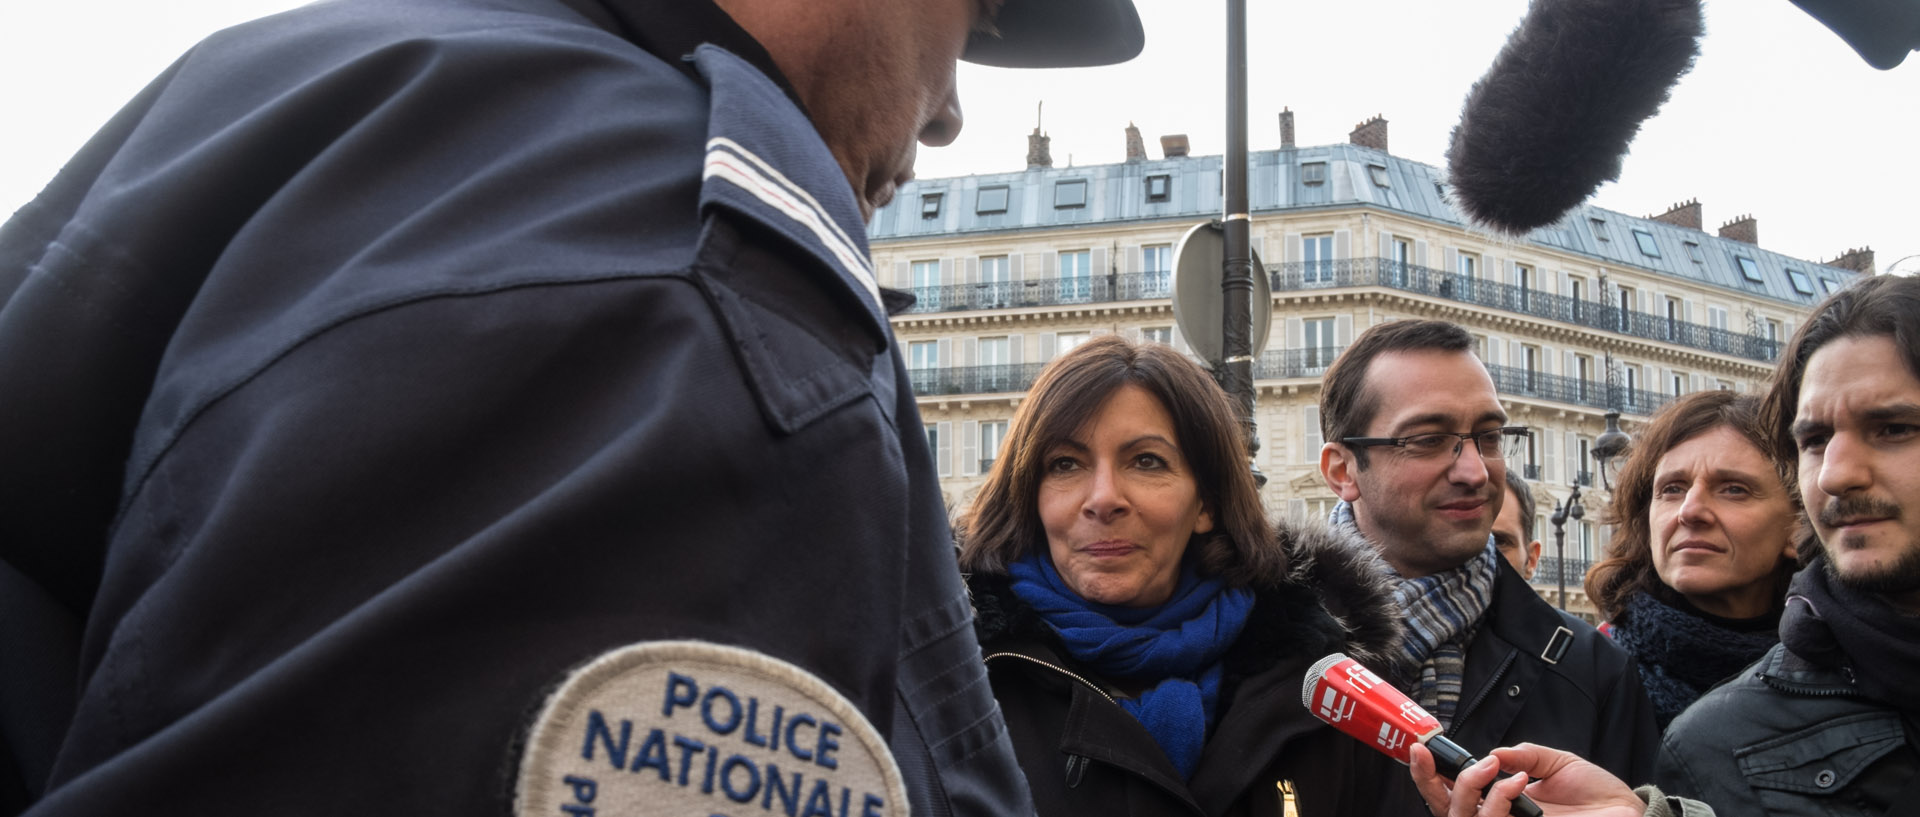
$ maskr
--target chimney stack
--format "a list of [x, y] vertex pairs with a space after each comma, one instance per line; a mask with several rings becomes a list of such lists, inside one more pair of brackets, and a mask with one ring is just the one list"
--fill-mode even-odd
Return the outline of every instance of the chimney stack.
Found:
[[1752, 215], [1747, 214], [1728, 222], [1720, 227], [1718, 233], [1720, 237], [1739, 241], [1753, 245], [1758, 246], [1757, 231], [1757, 221]]
[[1187, 135], [1183, 134], [1173, 134], [1160, 137], [1160, 141], [1164, 158], [1184, 157], [1189, 154], [1190, 147]]
[[1279, 128], [1282, 150], [1291, 150], [1296, 148], [1295, 140], [1294, 115], [1289, 109], [1283, 108], [1279, 115]]
[[1027, 156], [1027, 165], [1029, 169], [1040, 167], [1052, 167], [1052, 161], [1050, 151], [1050, 137], [1043, 134], [1040, 128], [1036, 127], [1029, 136], [1029, 148]]
[[1825, 262], [1825, 265], [1854, 271], [1867, 275], [1874, 275], [1874, 253], [1868, 246], [1857, 249], [1850, 249], [1834, 260]]
[[1143, 162], [1148, 158], [1140, 130], [1131, 121], [1125, 130], [1126, 148], [1126, 163], [1132, 163]]
[[1702, 211], [1701, 205], [1696, 198], [1685, 202], [1676, 204], [1663, 214], [1647, 216], [1649, 220], [1657, 221], [1676, 226], [1696, 230], [1703, 230]]
[[1388, 152], [1388, 122], [1381, 116], [1378, 115], [1356, 126], [1350, 134], [1350, 142], [1355, 145], [1373, 148], [1384, 153]]

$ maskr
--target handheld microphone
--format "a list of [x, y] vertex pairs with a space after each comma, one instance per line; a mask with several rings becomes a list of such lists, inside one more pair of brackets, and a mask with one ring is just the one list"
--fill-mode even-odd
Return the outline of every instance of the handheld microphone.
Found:
[[[1308, 670], [1302, 690], [1303, 705], [1319, 719], [1404, 764], [1410, 764], [1410, 743], [1423, 743], [1432, 754], [1438, 771], [1451, 780], [1477, 760], [1463, 748], [1445, 736], [1437, 719], [1363, 665], [1339, 652], [1320, 659]], [[1523, 794], [1512, 800], [1511, 813], [1523, 817], [1542, 817], [1539, 806]]]
[[1529, 11], [1484, 76], [1471, 87], [1448, 151], [1451, 198], [1467, 218], [1486, 228], [1516, 236], [1556, 222], [1606, 181], [1618, 179], [1628, 146], [1642, 124], [1668, 99], [1671, 88], [1692, 67], [1704, 29], [1701, 0], [1533, 0]]

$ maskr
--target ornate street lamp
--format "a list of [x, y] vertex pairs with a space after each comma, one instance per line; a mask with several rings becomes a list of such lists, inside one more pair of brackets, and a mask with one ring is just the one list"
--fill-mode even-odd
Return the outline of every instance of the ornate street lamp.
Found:
[[1631, 437], [1619, 428], [1619, 410], [1610, 410], [1605, 413], [1606, 429], [1596, 439], [1591, 448], [1592, 455], [1596, 458], [1603, 482], [1603, 486], [1610, 492], [1612, 491], [1611, 480], [1616, 477], [1625, 460], [1631, 445]]
[[1569, 518], [1577, 521], [1584, 516], [1584, 508], [1579, 502], [1579, 484], [1576, 479], [1572, 485], [1572, 493], [1551, 513], [1550, 520], [1554, 527], [1557, 552], [1556, 574], [1558, 581], [1559, 607], [1563, 612], [1566, 608], [1566, 597], [1565, 524]]

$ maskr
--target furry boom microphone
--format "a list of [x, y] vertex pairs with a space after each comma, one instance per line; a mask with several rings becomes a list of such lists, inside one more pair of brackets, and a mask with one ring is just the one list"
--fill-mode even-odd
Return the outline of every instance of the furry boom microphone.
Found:
[[1453, 200], [1468, 218], [1485, 228], [1516, 235], [1553, 223], [1594, 192], [1601, 183], [1618, 178], [1623, 157], [1640, 126], [1667, 100], [1672, 85], [1693, 65], [1704, 24], [1700, 0], [1533, 0], [1530, 10], [1486, 73], [1470, 90], [1448, 151]]

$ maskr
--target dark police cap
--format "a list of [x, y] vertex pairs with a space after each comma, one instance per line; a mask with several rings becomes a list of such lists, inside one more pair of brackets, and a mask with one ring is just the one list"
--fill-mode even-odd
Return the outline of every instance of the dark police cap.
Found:
[[1144, 33], [1132, 0], [1006, 0], [994, 21], [998, 34], [974, 34], [962, 58], [976, 64], [1016, 68], [1077, 67], [1105, 65], [1122, 62], [1137, 56], [1144, 44]]

